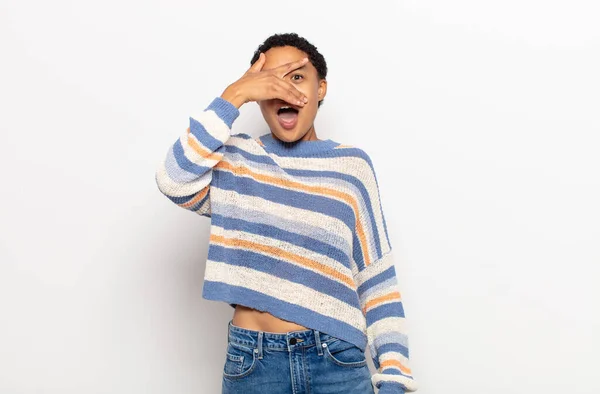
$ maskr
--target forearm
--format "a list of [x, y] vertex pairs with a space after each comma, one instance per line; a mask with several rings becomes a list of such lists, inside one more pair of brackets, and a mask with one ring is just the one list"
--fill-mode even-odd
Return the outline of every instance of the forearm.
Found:
[[175, 142], [169, 149], [164, 159], [159, 163], [155, 177], [159, 190], [173, 201], [185, 208], [191, 208], [198, 199], [208, 192], [207, 188], [210, 184], [212, 179], [212, 169], [223, 159], [224, 145], [230, 136], [232, 124], [239, 114], [237, 108], [227, 101], [219, 97], [214, 99], [206, 109], [198, 114], [190, 116], [190, 123], [188, 128]]

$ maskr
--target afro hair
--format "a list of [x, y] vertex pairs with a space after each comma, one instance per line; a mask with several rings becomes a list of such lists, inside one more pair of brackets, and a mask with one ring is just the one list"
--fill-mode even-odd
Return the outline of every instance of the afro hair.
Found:
[[[289, 46], [294, 47], [306, 53], [309, 59], [309, 60], [316, 69], [320, 79], [325, 79], [327, 75], [327, 66], [324, 56], [316, 49], [318, 48], [304, 38], [295, 33], [284, 33], [282, 34], [275, 34], [267, 38], [255, 51], [250, 63], [252, 65], [257, 61], [261, 52], [265, 52], [272, 48], [277, 47]], [[318, 104], [319, 108], [323, 101], [322, 99]]]

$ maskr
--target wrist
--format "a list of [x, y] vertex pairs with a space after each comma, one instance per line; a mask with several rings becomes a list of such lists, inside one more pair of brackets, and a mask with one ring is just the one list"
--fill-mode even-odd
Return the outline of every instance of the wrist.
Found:
[[236, 86], [232, 84], [227, 87], [224, 91], [220, 97], [225, 100], [229, 102], [237, 108], [239, 109], [243, 104], [247, 102], [247, 101]]

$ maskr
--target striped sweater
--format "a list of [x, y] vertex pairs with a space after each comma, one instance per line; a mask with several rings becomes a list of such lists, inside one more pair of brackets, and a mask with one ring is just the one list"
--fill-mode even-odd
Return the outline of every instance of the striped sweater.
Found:
[[223, 301], [234, 307], [239, 303], [353, 343], [364, 351], [368, 345], [377, 372], [372, 377], [372, 382], [383, 393], [401, 393], [418, 389], [410, 369], [406, 320], [373, 164], [367, 153], [359, 148], [327, 140], [284, 142], [275, 138], [269, 133], [256, 138], [244, 133], [232, 134], [231, 128], [240, 111], [226, 100], [216, 97], [206, 109], [190, 117], [189, 126], [174, 143], [158, 166], [155, 177], [159, 190], [174, 203], [181, 207], [211, 219], [209, 248], [202, 293], [205, 299]]

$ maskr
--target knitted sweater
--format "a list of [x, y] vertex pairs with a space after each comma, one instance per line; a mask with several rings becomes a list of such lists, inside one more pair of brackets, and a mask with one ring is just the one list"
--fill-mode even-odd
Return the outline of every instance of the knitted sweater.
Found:
[[327, 140], [286, 142], [278, 140], [269, 133], [256, 138], [244, 133], [231, 134], [232, 124], [239, 115], [239, 109], [218, 96], [206, 109], [190, 117], [189, 127], [172, 145], [158, 167], [155, 178], [160, 191], [178, 206], [211, 219], [210, 240], [202, 293], [205, 299], [223, 301], [234, 307], [238, 304], [247, 306], [351, 342], [363, 350], [368, 346], [377, 372], [371, 378], [380, 393], [401, 393], [418, 389], [409, 365], [407, 326], [373, 164], [367, 153], [359, 148]]

